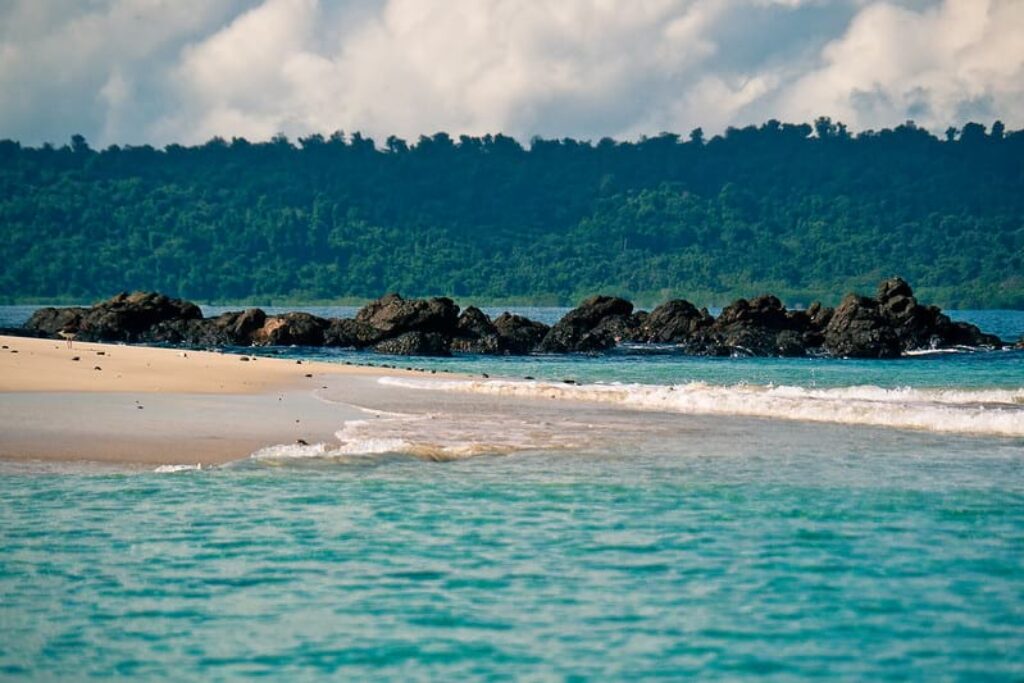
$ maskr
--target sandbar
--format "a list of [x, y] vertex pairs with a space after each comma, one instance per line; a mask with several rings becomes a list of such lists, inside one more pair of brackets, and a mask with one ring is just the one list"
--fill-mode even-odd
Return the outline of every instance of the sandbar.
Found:
[[73, 342], [71, 349], [61, 340], [0, 336], [0, 459], [23, 460], [115, 462], [145, 465], [180, 464], [217, 465], [244, 457], [263, 446], [292, 443], [300, 439], [311, 443], [332, 441], [341, 424], [361, 414], [343, 401], [322, 401], [317, 392], [329, 388], [333, 396], [349, 396], [358, 403], [358, 386], [347, 391], [349, 379], [362, 378], [361, 387], [372, 385], [364, 380], [386, 375], [403, 375], [405, 371], [250, 356], [244, 361], [236, 354], [135, 346]]

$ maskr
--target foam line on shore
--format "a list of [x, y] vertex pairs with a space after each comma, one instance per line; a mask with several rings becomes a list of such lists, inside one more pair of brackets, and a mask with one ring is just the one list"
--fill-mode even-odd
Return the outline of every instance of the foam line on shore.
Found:
[[469, 415], [458, 413], [433, 412], [415, 415], [365, 410], [374, 414], [374, 419], [354, 419], [346, 421], [336, 435], [338, 444], [291, 444], [266, 447], [252, 454], [250, 460], [269, 463], [313, 459], [353, 462], [369, 457], [393, 454], [401, 454], [431, 461], [452, 461], [483, 455], [497, 455], [533, 450], [560, 450], [578, 448], [587, 441], [580, 436], [583, 426], [573, 421], [539, 423], [526, 420], [510, 420], [504, 415]]
[[725, 386], [696, 382], [672, 386], [604, 384], [576, 385], [536, 381], [490, 380], [425, 381], [414, 379], [386, 377], [378, 380], [382, 384], [401, 388], [541, 399], [606, 403], [632, 409], [707, 415], [738, 416], [922, 430], [939, 433], [1024, 437], [1024, 388], [1004, 390], [982, 390], [897, 388], [891, 389], [866, 385], [827, 389], [741, 384]]

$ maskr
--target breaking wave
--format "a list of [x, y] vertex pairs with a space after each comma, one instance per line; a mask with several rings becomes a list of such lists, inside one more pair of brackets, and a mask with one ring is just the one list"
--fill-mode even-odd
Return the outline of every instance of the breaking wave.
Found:
[[200, 464], [191, 465], [189, 464], [174, 464], [172, 465], [162, 465], [155, 468], [153, 473], [159, 473], [163, 474], [184, 472], [189, 471], [200, 471], [205, 468]]
[[573, 448], [579, 445], [578, 437], [573, 435], [575, 425], [538, 424], [527, 421], [510, 421], [501, 416], [472, 416], [443, 413], [415, 415], [370, 411], [374, 417], [368, 419], [348, 420], [336, 434], [339, 444], [300, 444], [276, 445], [261, 449], [250, 456], [252, 460], [270, 462], [316, 459], [352, 462], [379, 455], [400, 454], [431, 461], [452, 461], [480, 455], [503, 454], [528, 450]]
[[857, 386], [827, 389], [739, 384], [726, 386], [695, 382], [671, 386], [610, 384], [571, 385], [557, 382], [498, 380], [463, 380], [441, 381], [387, 377], [377, 380], [383, 384], [405, 388], [515, 397], [607, 403], [631, 409], [706, 415], [738, 416], [911, 429], [942, 433], [1024, 437], [1024, 388], [981, 390], [899, 388], [890, 389], [874, 386]]

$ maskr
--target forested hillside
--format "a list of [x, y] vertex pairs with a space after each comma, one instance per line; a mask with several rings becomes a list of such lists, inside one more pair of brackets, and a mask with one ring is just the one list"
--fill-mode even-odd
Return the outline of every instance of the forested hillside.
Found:
[[96, 152], [78, 135], [67, 146], [34, 148], [0, 140], [0, 301], [97, 299], [121, 290], [148, 289], [205, 301], [319, 301], [372, 297], [393, 289], [409, 295], [446, 294], [468, 301], [575, 302], [581, 295], [604, 291], [648, 303], [677, 294], [706, 305], [772, 290], [794, 304], [872, 287], [880, 278], [899, 273], [928, 301], [957, 307], [1024, 307], [1024, 132], [970, 124], [939, 139], [912, 125], [850, 136], [842, 125], [821, 118], [813, 126], [769, 123], [705, 140], [698, 129], [687, 138], [667, 134], [634, 142], [535, 140], [526, 148], [507, 136], [452, 139], [443, 132], [410, 144], [395, 138], [377, 144], [357, 134], [255, 143], [215, 139], [199, 147], [116, 147]]

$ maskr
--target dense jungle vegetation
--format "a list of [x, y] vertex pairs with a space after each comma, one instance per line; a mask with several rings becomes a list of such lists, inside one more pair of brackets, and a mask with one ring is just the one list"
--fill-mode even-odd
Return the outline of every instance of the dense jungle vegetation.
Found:
[[196, 147], [113, 146], [97, 152], [79, 135], [63, 146], [27, 147], [8, 139], [0, 143], [0, 302], [98, 299], [122, 290], [153, 289], [201, 301], [318, 302], [374, 297], [393, 289], [408, 295], [446, 294], [467, 301], [572, 303], [584, 295], [605, 291], [649, 303], [679, 295], [705, 305], [770, 291], [797, 305], [818, 297], [833, 303], [844, 291], [868, 290], [885, 275], [902, 274], [924, 300], [955, 307], [1024, 307], [1024, 132], [972, 123], [938, 138], [909, 122], [894, 129], [849, 134], [844, 126], [822, 117], [812, 125], [771, 122], [706, 139], [698, 128], [685, 138], [669, 133], [633, 142], [534, 139], [527, 147], [504, 135], [457, 138], [441, 132], [410, 144], [394, 136], [379, 144], [357, 133], [255, 142], [215, 139]]

